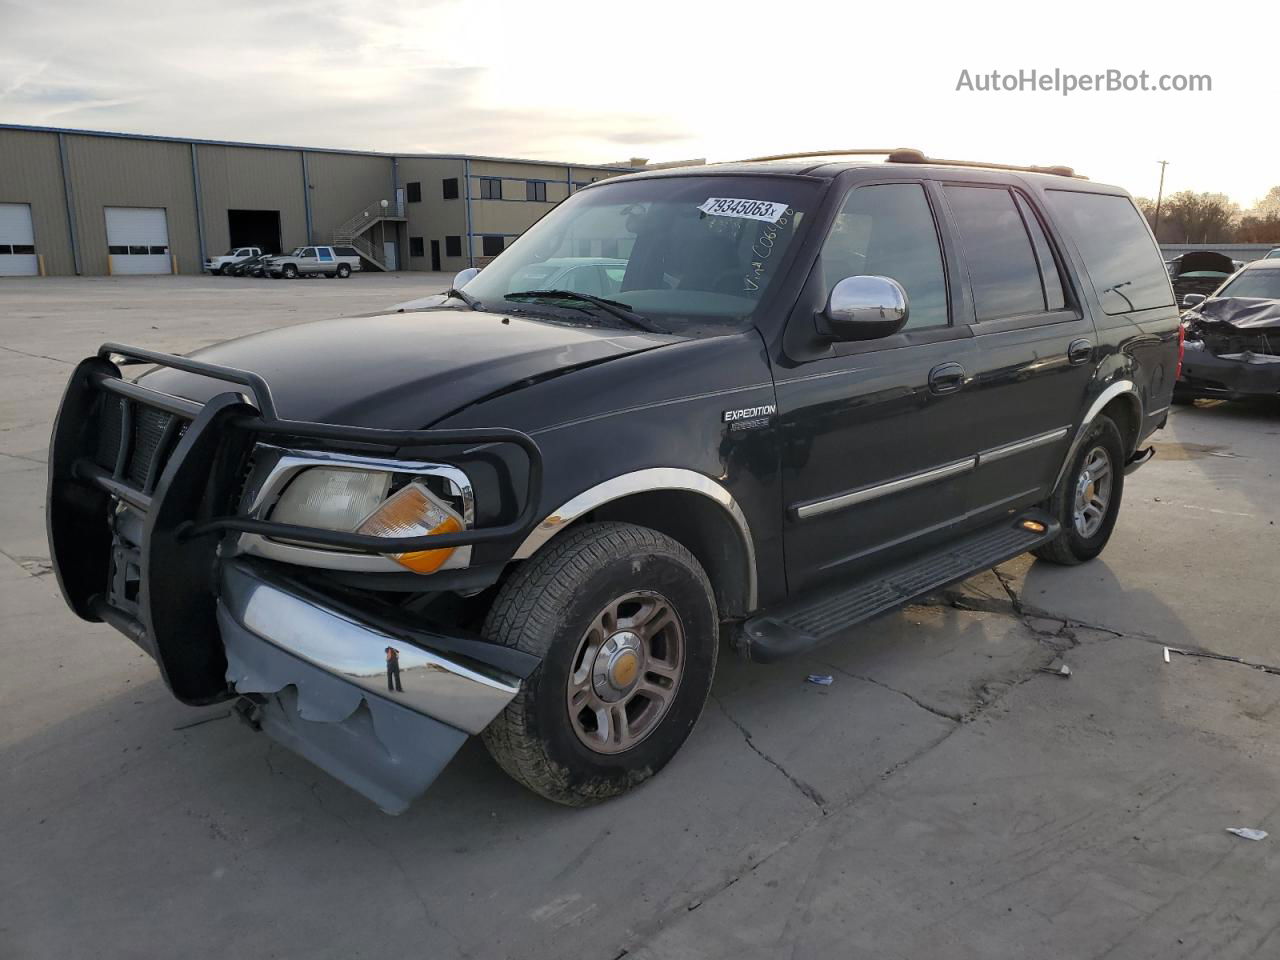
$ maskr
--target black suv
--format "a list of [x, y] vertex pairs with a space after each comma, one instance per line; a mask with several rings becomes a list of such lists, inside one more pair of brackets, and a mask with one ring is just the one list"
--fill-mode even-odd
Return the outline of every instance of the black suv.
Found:
[[[1144, 220], [1124, 191], [1073, 177], [1070, 171], [932, 161], [905, 149], [879, 160], [790, 158], [623, 176], [587, 187], [556, 207], [482, 272], [467, 271], [427, 309], [277, 329], [178, 357], [110, 343], [74, 371], [53, 432], [48, 511], [52, 555], [64, 597], [81, 618], [112, 623], [153, 656], [174, 696], [193, 706], [235, 698], [241, 716], [393, 812], [404, 809], [473, 733], [515, 779], [553, 801], [582, 805], [626, 791], [662, 768], [690, 733], [709, 694], [721, 637], [758, 662], [808, 650], [868, 618], [1025, 551], [1067, 565], [1097, 557], [1115, 525], [1126, 471], [1150, 456], [1142, 441], [1164, 424], [1179, 362], [1179, 321], [1167, 273]], [[568, 258], [597, 263], [591, 291], [540, 265]], [[139, 363], [157, 368], [133, 380], [121, 368]]]

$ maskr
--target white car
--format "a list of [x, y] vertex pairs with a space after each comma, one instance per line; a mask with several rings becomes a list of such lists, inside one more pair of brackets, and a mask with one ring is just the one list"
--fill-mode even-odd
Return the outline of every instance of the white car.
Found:
[[231, 267], [236, 264], [252, 257], [261, 255], [263, 251], [257, 247], [240, 247], [234, 248], [223, 255], [205, 259], [204, 269], [212, 274], [228, 275]]

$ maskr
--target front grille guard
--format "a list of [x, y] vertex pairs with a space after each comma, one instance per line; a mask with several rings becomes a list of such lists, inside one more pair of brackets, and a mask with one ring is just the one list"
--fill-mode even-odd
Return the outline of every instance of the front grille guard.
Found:
[[[371, 553], [388, 554], [489, 543], [525, 535], [536, 525], [542, 473], [541, 452], [535, 441], [525, 433], [509, 428], [485, 428], [454, 430], [391, 430], [280, 419], [266, 379], [254, 373], [109, 342], [101, 347], [97, 356], [105, 361], [116, 355], [129, 362], [159, 365], [249, 387], [258, 413], [231, 417], [229, 426], [261, 436], [280, 436], [394, 450], [405, 447], [510, 444], [522, 449], [528, 460], [528, 471], [522, 508], [516, 519], [506, 524], [446, 534], [387, 538], [235, 516], [218, 517], [203, 523], [190, 523], [179, 532], [182, 539], [214, 533], [232, 531]], [[102, 372], [95, 372], [90, 379], [96, 387], [192, 421], [206, 406], [163, 393]], [[128, 458], [126, 425], [117, 459], [117, 469], [111, 474], [89, 459], [76, 464], [78, 475], [145, 512], [150, 506], [150, 491], [133, 487], [120, 476]], [[162, 442], [156, 457], [162, 457], [166, 442]]]
[[[256, 373], [109, 342], [73, 372], [55, 423], [50, 452], [47, 524], [53, 565], [62, 593], [74, 612], [86, 620], [110, 622], [154, 656], [175, 696], [189, 703], [208, 703], [226, 696], [224, 656], [217, 632], [215, 571], [221, 533], [246, 533], [368, 553], [391, 554], [522, 539], [537, 524], [542, 482], [542, 455], [534, 439], [514, 429], [390, 430], [282, 419], [266, 380]], [[269, 435], [334, 447], [394, 454], [403, 448], [464, 447], [471, 453], [500, 444], [522, 451], [528, 467], [521, 497], [505, 459], [493, 457], [506, 474], [499, 486], [522, 499], [513, 521], [446, 534], [388, 538], [262, 520], [234, 514], [245, 462], [256, 440]], [[246, 388], [222, 393], [201, 404], [123, 379], [121, 366], [151, 363]], [[119, 557], [112, 500], [127, 504], [143, 517], [141, 542], [134, 561], [139, 571], [136, 603], [113, 596], [113, 549]], [[129, 478], [134, 404], [151, 407], [172, 415], [141, 486]], [[110, 469], [97, 456], [103, 394], [120, 397], [120, 444]]]

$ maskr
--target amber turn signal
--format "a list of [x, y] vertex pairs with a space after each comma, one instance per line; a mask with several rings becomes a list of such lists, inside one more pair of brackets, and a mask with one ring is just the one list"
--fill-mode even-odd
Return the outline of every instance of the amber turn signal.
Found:
[[[461, 532], [465, 526], [461, 518], [451, 509], [440, 501], [420, 482], [414, 481], [391, 496], [360, 525], [358, 533], [384, 537], [408, 537]], [[386, 555], [411, 571], [424, 574], [436, 572], [454, 552], [454, 548], [441, 548]]]

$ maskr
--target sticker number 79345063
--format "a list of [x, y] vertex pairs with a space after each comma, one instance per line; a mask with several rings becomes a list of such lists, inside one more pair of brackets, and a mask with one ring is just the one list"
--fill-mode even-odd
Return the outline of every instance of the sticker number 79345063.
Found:
[[775, 202], [738, 198], [713, 198], [706, 199], [697, 209], [708, 215], [751, 219], [774, 223], [785, 213], [788, 204]]

